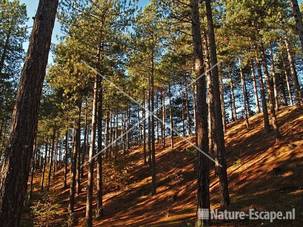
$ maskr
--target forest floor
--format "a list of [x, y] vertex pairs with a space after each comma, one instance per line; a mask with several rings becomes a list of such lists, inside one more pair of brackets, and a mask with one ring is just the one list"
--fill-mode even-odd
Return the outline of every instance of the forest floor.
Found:
[[[302, 181], [303, 173], [303, 110], [295, 107], [289, 107], [278, 111], [278, 122], [281, 128], [282, 137], [279, 141], [275, 140], [273, 133], [265, 134], [263, 128], [263, 121], [262, 114], [257, 115], [250, 118], [250, 128], [246, 129], [245, 122], [241, 121], [229, 125], [226, 134], [228, 174], [231, 203], [230, 210], [238, 210], [247, 211], [251, 208], [259, 210], [290, 210], [296, 207], [296, 221], [275, 221], [271, 223], [267, 221], [255, 221], [219, 222], [212, 225], [217, 226], [302, 226], [303, 220], [303, 185]], [[168, 139], [165, 149], [161, 145], [157, 145], [156, 156], [157, 182], [157, 195], [151, 195], [151, 179], [148, 165], [144, 165], [142, 147], [134, 147], [126, 154], [120, 154], [116, 161], [106, 161], [104, 165], [104, 212], [103, 217], [94, 220], [94, 226], [194, 226], [194, 221], [196, 214], [196, 154], [193, 148], [182, 138], [176, 138], [175, 148], [171, 150]], [[26, 209], [23, 220], [23, 226], [66, 226], [68, 222], [68, 207], [69, 189], [63, 189], [63, 168], [55, 174], [49, 192], [41, 192], [39, 188], [40, 175], [36, 173], [35, 188], [31, 207]], [[82, 191], [76, 198], [76, 212], [77, 222], [75, 226], [84, 226], [86, 194], [86, 181], [82, 181]], [[210, 186], [211, 206], [214, 209], [219, 207], [219, 184], [212, 165]], [[193, 138], [188, 138], [195, 142]]]

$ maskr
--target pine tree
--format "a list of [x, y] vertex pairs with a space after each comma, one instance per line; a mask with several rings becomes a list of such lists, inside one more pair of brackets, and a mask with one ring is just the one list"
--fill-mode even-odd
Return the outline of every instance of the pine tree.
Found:
[[58, 5], [58, 0], [50, 1], [40, 0], [36, 15], [28, 51], [28, 56], [24, 64], [20, 82], [16, 99], [16, 104], [12, 118], [11, 131], [8, 144], [5, 150], [5, 160], [2, 166], [0, 186], [1, 191], [0, 196], [0, 219], [2, 224], [8, 226], [17, 226], [19, 225], [22, 206], [26, 191], [25, 190], [30, 167], [30, 162], [32, 157], [34, 137], [36, 132], [38, 115], [38, 110], [42, 87], [50, 46], [51, 37]]
[[208, 27], [208, 36], [210, 48], [210, 63], [212, 70], [211, 69], [210, 90], [210, 102], [211, 104], [209, 108], [211, 112], [210, 116], [210, 120], [214, 129], [212, 132], [213, 151], [216, 156], [217, 163], [216, 164], [216, 171], [219, 177], [220, 183], [221, 192], [222, 196], [221, 203], [223, 207], [227, 207], [230, 202], [228, 188], [227, 169], [225, 157], [225, 147], [223, 126], [222, 119], [221, 103], [220, 96], [219, 77], [216, 44], [213, 22], [212, 13], [212, 9], [210, 0], [205, 0], [206, 8], [206, 12]]
[[[201, 152], [208, 153], [208, 127], [207, 118], [206, 87], [206, 80], [204, 75], [203, 56], [201, 40], [200, 20], [199, 13], [199, 0], [191, 0], [191, 4], [192, 26], [193, 46], [194, 48], [193, 52], [194, 60], [194, 70], [196, 79], [197, 93], [196, 125], [197, 137], [197, 145], [201, 151], [198, 151], [199, 168], [198, 171], [198, 192], [197, 196], [198, 200], [198, 208], [209, 209], [210, 205], [209, 196], [209, 159]], [[208, 220], [203, 220], [204, 224], [208, 224]]]
[[22, 45], [25, 41], [27, 37], [26, 25], [25, 24], [27, 20], [26, 6], [15, 0], [13, 1], [2, 1], [0, 4], [0, 44], [1, 42], [0, 49], [0, 154], [3, 155], [3, 151], [8, 133], [9, 124], [11, 117], [11, 113], [14, 107], [15, 95], [17, 87], [16, 81], [19, 79], [21, 70], [22, 63], [24, 56], [24, 52]]
[[303, 48], [303, 28], [302, 15], [300, 10], [299, 5], [297, 0], [290, 0], [292, 9], [293, 15], [295, 19], [297, 32], [298, 33], [301, 45], [302, 50]]

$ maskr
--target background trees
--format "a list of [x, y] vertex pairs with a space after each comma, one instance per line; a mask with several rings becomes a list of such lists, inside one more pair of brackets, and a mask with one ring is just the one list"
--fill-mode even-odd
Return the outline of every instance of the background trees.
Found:
[[26, 6], [18, 1], [2, 1], [0, 4], [0, 9], [1, 13], [0, 18], [0, 44], [1, 42], [0, 51], [0, 151], [3, 152], [5, 139], [6, 139], [8, 131], [7, 129], [10, 122], [10, 118], [14, 103], [16, 90], [19, 79], [19, 74], [21, 70], [21, 66], [24, 56], [23, 44], [27, 37], [26, 23], [27, 19]]
[[[75, 209], [82, 191], [86, 193], [86, 225], [92, 227], [94, 209], [97, 217], [103, 217], [103, 164], [108, 163], [118, 166], [121, 157], [125, 157], [135, 146], [142, 146], [145, 164], [150, 173], [151, 195], [157, 194], [157, 148], [175, 149], [176, 142], [181, 138], [196, 148], [195, 158], [198, 162], [198, 208], [210, 208], [209, 171], [214, 165], [220, 183], [222, 207], [227, 208], [230, 202], [229, 193], [224, 132], [229, 123], [245, 120], [247, 134], [251, 129], [250, 115], [263, 112], [264, 134], [273, 131], [277, 140], [281, 139], [280, 129], [276, 112], [284, 106], [302, 103], [301, 73], [300, 14], [296, 1], [281, 0], [277, 1], [234, 1], [226, 0], [214, 1], [182, 0], [176, 1], [152, 0], [142, 10], [138, 6], [138, 1], [83, 0], [79, 1], [63, 0], [60, 6], [59, 15], [63, 37], [53, 51], [54, 60], [48, 69], [43, 91], [39, 115], [37, 110], [44, 77], [56, 7], [57, 3], [47, 3], [41, 0], [40, 9], [49, 16], [46, 20], [39, 10], [35, 20], [28, 57], [25, 62], [15, 110], [13, 116], [12, 134], [8, 142], [6, 154], [2, 159], [3, 178], [1, 182], [2, 198], [6, 198], [8, 189], [4, 184], [11, 185], [16, 181], [21, 188], [31, 167], [31, 176], [41, 170], [41, 189], [45, 190], [52, 185], [52, 178], [60, 167], [64, 168], [63, 188], [69, 187], [69, 211], [71, 224], [76, 220]], [[26, 39], [25, 23], [26, 19], [25, 6], [16, 1], [2, 1], [0, 48], [0, 111], [0, 145], [1, 153], [7, 135], [18, 72], [23, 56], [22, 42]], [[10, 173], [7, 168], [13, 163], [15, 167], [10, 182]], [[36, 135], [36, 124], [40, 117]], [[24, 165], [20, 158], [27, 160]]]
[[40, 0], [29, 45], [28, 56], [24, 64], [17, 94], [15, 107], [12, 117], [11, 130], [8, 143], [4, 152], [4, 162], [2, 163], [0, 187], [1, 191], [0, 198], [1, 209], [0, 218], [2, 224], [9, 226], [18, 226], [19, 224], [22, 206], [26, 191], [27, 178], [28, 178], [33, 150], [34, 139], [36, 134], [38, 118], [38, 109], [48, 57], [52, 32], [56, 15], [58, 5], [58, 1], [52, 1], [52, 2]]

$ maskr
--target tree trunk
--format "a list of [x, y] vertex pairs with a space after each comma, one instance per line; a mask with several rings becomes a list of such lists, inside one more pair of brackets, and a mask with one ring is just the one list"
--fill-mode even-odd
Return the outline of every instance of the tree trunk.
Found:
[[290, 84], [291, 82], [290, 77], [291, 77], [290, 73], [289, 68], [288, 68], [286, 63], [284, 57], [282, 57], [283, 67], [285, 70], [284, 69], [285, 76], [285, 80], [287, 88], [287, 92], [289, 99], [290, 105], [293, 105], [294, 103], [291, 91], [291, 87]]
[[279, 103], [278, 94], [277, 81], [277, 77], [275, 63], [274, 58], [273, 49], [271, 46], [271, 59], [272, 65], [271, 69], [272, 77], [273, 86], [274, 94], [275, 107], [275, 111], [278, 111], [279, 109]]
[[249, 112], [248, 108], [249, 104], [247, 101], [248, 97], [247, 96], [247, 92], [245, 80], [244, 74], [242, 69], [241, 60], [239, 60], [240, 73], [241, 84], [243, 97], [244, 110], [246, 126], [247, 130], [249, 127]]
[[151, 126], [152, 128], [151, 121], [151, 98], [150, 100], [151, 95], [150, 82], [151, 84], [150, 80], [150, 76], [149, 76], [148, 80], [149, 85], [148, 94], [148, 98], [147, 102], [148, 100], [147, 106], [148, 104], [148, 161], [150, 169], [151, 167], [151, 159], [152, 147], [151, 143], [152, 145], [151, 138], [152, 140], [151, 133]]
[[[204, 74], [203, 60], [203, 56], [201, 40], [200, 20], [199, 13], [199, 0], [191, 0], [192, 31], [193, 43], [194, 68], [194, 72], [197, 80], [196, 85], [197, 92], [196, 119], [197, 145], [203, 152], [208, 153], [208, 137], [207, 108], [208, 110], [206, 99], [206, 82]], [[209, 192], [209, 161], [207, 157], [199, 151], [198, 152], [199, 167], [198, 172], [198, 190], [197, 194], [198, 202], [198, 209], [210, 209]], [[208, 224], [208, 220], [203, 220], [204, 224]]]
[[1, 169], [0, 190], [0, 223], [5, 226], [19, 226], [22, 207], [25, 195], [32, 156], [34, 136], [37, 125], [38, 115], [38, 110], [48, 57], [52, 32], [58, 5], [58, 0], [49, 1], [47, 0], [40, 0], [31, 36], [27, 57], [24, 64], [18, 90], [14, 111], [12, 116], [11, 131], [7, 146], [5, 149], [5, 158]]
[[269, 73], [267, 66], [265, 51], [264, 47], [262, 45], [262, 62], [264, 70], [266, 76], [268, 95], [269, 93], [269, 101], [271, 117], [271, 124], [274, 130], [276, 138], [278, 138], [280, 135], [278, 126], [277, 121], [276, 113], [275, 108], [275, 100], [274, 93], [273, 80]]
[[301, 45], [302, 51], [303, 49], [303, 28], [302, 19], [302, 15], [300, 11], [299, 5], [297, 0], [291, 0], [291, 3], [293, 15], [295, 19], [296, 24], [296, 28], [298, 33]]
[[[136, 138], [138, 138], [137, 141], [137, 145], [143, 146], [142, 145], [143, 136], [142, 129], [142, 124], [140, 114], [141, 108], [141, 104], [138, 104], [137, 113], [137, 118], [139, 130], [139, 136]], [[122, 130], [123, 128], [122, 134], [124, 134], [126, 130], [125, 129], [124, 121], [124, 117], [122, 114]], [[123, 145], [125, 144], [123, 140]]]
[[143, 119], [145, 119], [142, 123], [143, 123], [143, 145], [144, 161], [145, 166], [147, 163], [147, 158], [146, 145], [146, 111], [145, 107], [146, 109], [146, 103], [145, 105], [146, 101], [144, 100], [146, 100], [145, 96], [145, 92], [144, 90], [143, 101], [144, 108], [143, 111]]
[[74, 223], [74, 206], [75, 202], [76, 182], [76, 177], [77, 163], [78, 143], [78, 138], [80, 138], [80, 130], [78, 127], [78, 120], [75, 124], [73, 131], [73, 143], [71, 156], [71, 160], [70, 177], [71, 178], [70, 182], [70, 186], [69, 205], [69, 212], [72, 223]]
[[41, 191], [45, 190], [44, 189], [44, 181], [46, 168], [47, 162], [48, 147], [48, 143], [46, 141], [45, 148], [45, 153], [44, 162], [42, 174], [41, 183]]
[[64, 164], [64, 182], [63, 187], [64, 189], [67, 188], [67, 182], [68, 166], [68, 153], [69, 155], [68, 146], [68, 129], [66, 130], [65, 139], [65, 149]]
[[216, 157], [216, 171], [219, 178], [221, 195], [221, 204], [223, 208], [227, 208], [230, 202], [228, 187], [227, 169], [225, 155], [225, 146], [221, 107], [220, 94], [219, 76], [217, 64], [217, 58], [216, 43], [212, 15], [211, 0], [205, 0], [206, 8], [206, 12], [208, 28], [208, 33], [210, 49], [211, 76], [211, 84], [210, 82], [211, 90], [210, 88], [211, 94], [210, 98], [211, 108], [211, 119], [212, 125], [214, 129], [212, 133], [213, 139], [213, 150]]
[[51, 176], [52, 180], [54, 176], [55, 175], [57, 163], [58, 155], [58, 137], [59, 136], [55, 137], [54, 152], [53, 157], [53, 161], [52, 165], [53, 171], [52, 169], [53, 173]]
[[99, 155], [97, 157], [97, 187], [96, 206], [97, 204], [96, 211], [96, 217], [101, 217], [103, 212], [103, 205], [102, 200], [103, 192], [102, 183], [103, 185], [102, 176], [102, 159], [103, 153], [100, 153], [103, 149], [102, 142], [103, 141], [102, 136], [103, 126], [102, 128], [103, 116], [103, 94], [102, 77], [100, 77], [100, 83], [98, 91], [98, 96], [99, 94], [98, 101], [98, 120], [97, 124], [98, 128], [98, 151]]
[[32, 161], [31, 175], [30, 184], [30, 190], [28, 198], [29, 201], [29, 203], [32, 197], [33, 188], [34, 174], [36, 168], [36, 164], [37, 152], [38, 151], [36, 137], [35, 139], [34, 147], [33, 152], [34, 150]]
[[[114, 157], [116, 162], [118, 156], [119, 150], [119, 145], [118, 136], [119, 138], [118, 131], [118, 113], [116, 112], [114, 119], [114, 124], [115, 130], [114, 134], [115, 148], [114, 147], [115, 151], [115, 155]], [[129, 140], [129, 136], [127, 136], [127, 141]], [[128, 144], [127, 148], [127, 150], [129, 146]]]
[[110, 144], [109, 147], [109, 153], [110, 158], [113, 158], [114, 157], [113, 152], [113, 145], [114, 147], [113, 143], [114, 139], [113, 140], [114, 136], [114, 131], [113, 126], [114, 128], [113, 119], [113, 113], [111, 110], [110, 115], [110, 119], [109, 124], [110, 122], [110, 127], [109, 144]]
[[[58, 168], [61, 168], [63, 159], [62, 148], [63, 142], [61, 139], [58, 144], [58, 164], [56, 170], [57, 172]], [[59, 137], [59, 132], [58, 134], [58, 139]]]
[[186, 87], [186, 109], [187, 125], [188, 135], [191, 136], [192, 132], [192, 122], [190, 114], [189, 94], [188, 87]]
[[169, 98], [170, 114], [170, 132], [171, 136], [170, 140], [171, 144], [171, 149], [175, 148], [174, 147], [174, 116], [173, 111], [172, 100], [171, 85], [169, 85]]
[[[80, 168], [80, 177], [83, 178], [84, 174], [84, 166], [85, 158], [87, 154], [88, 143], [87, 139], [88, 141], [88, 130], [87, 107], [85, 107], [85, 114], [84, 131], [84, 135], [82, 147], [82, 151], [81, 162], [82, 164]], [[87, 106], [87, 101], [86, 104]]]
[[258, 70], [260, 85], [261, 96], [261, 100], [263, 115], [264, 128], [265, 132], [269, 132], [270, 130], [269, 119], [267, 106], [266, 99], [265, 86], [264, 88], [263, 76], [261, 67], [258, 56], [258, 50], [256, 53], [256, 65]]
[[157, 102], [156, 108], [158, 113], [157, 117], [158, 127], [157, 125], [158, 129], [158, 143], [159, 145], [163, 145], [163, 130], [162, 113], [162, 107], [160, 106], [162, 103], [162, 96], [160, 92], [159, 94], [159, 98]]
[[295, 91], [295, 99], [297, 104], [302, 104], [302, 94], [299, 81], [298, 79], [298, 75], [296, 69], [295, 62], [293, 56], [292, 50], [289, 43], [288, 39], [285, 39], [285, 45], [287, 50], [288, 58], [289, 63], [292, 77], [294, 85]]
[[236, 103], [234, 89], [234, 82], [232, 77], [232, 73], [231, 71], [230, 78], [230, 100], [231, 104], [232, 120], [235, 121], [237, 120], [237, 118]]
[[12, 23], [14, 19], [15, 18], [12, 18], [11, 26], [10, 26], [7, 35], [6, 33], [5, 43], [4, 41], [4, 46], [2, 48], [2, 53], [0, 59], [0, 76], [3, 70], [5, 65], [5, 61], [8, 51], [10, 42], [9, 42], [10, 40], [13, 27]]
[[126, 128], [128, 132], [126, 135], [127, 137], [127, 151], [130, 147], [131, 135], [131, 132], [129, 130], [131, 122], [131, 109], [128, 105], [127, 112], [127, 124]]
[[[210, 51], [209, 43], [208, 30], [206, 31], [202, 30], [202, 47], [203, 55], [205, 56], [204, 60], [204, 64], [206, 77], [207, 90], [208, 92], [207, 96], [208, 114], [208, 119], [211, 119], [211, 109], [213, 109], [213, 102], [211, 102], [212, 91], [211, 90], [212, 88], [211, 83], [211, 79], [212, 75], [210, 74], [212, 73], [211, 66]], [[213, 130], [216, 130], [213, 128], [212, 121], [210, 120], [208, 120], [208, 131], [209, 147], [209, 151], [212, 152], [213, 152], [213, 141], [212, 143], [213, 138], [212, 133], [213, 135]]]
[[185, 92], [183, 92], [182, 97], [182, 111], [181, 109], [182, 113], [182, 134], [184, 138], [186, 135], [186, 124], [185, 126], [186, 118], [186, 96]]
[[[7, 119], [3, 119], [1, 122], [0, 131], [0, 146], [3, 146], [5, 142], [5, 130], [6, 126], [7, 122], [6, 124]], [[2, 155], [1, 153], [0, 155]]]
[[48, 179], [47, 188], [47, 190], [49, 190], [51, 182], [52, 170], [53, 161], [54, 157], [53, 159], [55, 149], [56, 137], [56, 130], [54, 126], [53, 131], [52, 140], [51, 149], [49, 163]]
[[[197, 107], [196, 88], [196, 83], [193, 83], [191, 87], [192, 88], [193, 100], [193, 127], [195, 131], [195, 140], [197, 144], [197, 137], [196, 122], [196, 118], [197, 110], [196, 112]], [[193, 62], [193, 66], [194, 68], [194, 64]]]
[[[209, 39], [208, 35], [207, 30], [201, 30], [202, 34], [202, 52], [205, 57], [204, 60], [204, 64], [206, 79], [207, 89], [208, 93], [207, 95], [208, 115], [208, 119], [212, 118], [211, 117], [211, 111], [213, 103], [211, 102], [210, 97], [212, 94], [211, 88], [212, 90], [211, 83], [211, 63], [209, 49], [210, 49], [209, 44]], [[212, 123], [209, 119], [208, 124], [208, 131], [209, 147], [209, 151], [211, 152], [213, 151], [213, 147], [212, 139], [213, 139], [212, 135], [212, 131], [214, 130], [212, 127]], [[204, 25], [201, 29], [203, 29]]]
[[155, 126], [155, 122], [154, 109], [154, 66], [154, 50], [152, 50], [151, 63], [152, 63], [151, 67], [150, 84], [150, 93], [151, 111], [151, 166], [152, 184], [152, 193], [153, 195], [156, 194], [156, 169], [155, 150], [155, 131], [154, 133]]
[[109, 142], [109, 131], [110, 115], [110, 111], [107, 111], [106, 118], [106, 122], [105, 137], [105, 145], [106, 149], [105, 154], [107, 159], [109, 156], [109, 148], [108, 150]]
[[82, 105], [82, 101], [80, 101], [78, 105], [78, 111], [77, 128], [76, 146], [76, 183], [77, 195], [79, 195], [81, 191], [81, 121]]
[[[281, 90], [283, 98], [283, 104], [284, 106], [288, 106], [289, 105], [288, 102], [287, 90], [286, 92], [287, 88], [285, 86], [285, 78], [281, 78], [281, 86], [282, 84]], [[284, 71], [283, 73], [285, 73]]]
[[220, 94], [221, 107], [222, 115], [223, 130], [224, 132], [226, 131], [226, 127], [225, 110], [224, 93], [224, 88], [223, 77], [223, 73], [221, 73], [223, 72], [219, 73], [219, 78]]
[[98, 103], [98, 99], [99, 81], [99, 77], [100, 76], [96, 75], [94, 83], [93, 100], [93, 104], [91, 128], [91, 143], [89, 151], [88, 173], [87, 188], [86, 212], [86, 225], [87, 227], [91, 227], [93, 226], [92, 215], [92, 210], [93, 190], [93, 183], [94, 163], [94, 158], [93, 160], [95, 148], [96, 134], [97, 115]]
[[251, 62], [251, 67], [252, 73], [253, 79], [252, 77], [253, 81], [254, 93], [255, 100], [257, 111], [257, 113], [260, 113], [261, 112], [259, 98], [258, 92], [257, 79], [255, 71], [255, 69], [254, 64], [252, 59]]
[[[121, 135], [123, 135], [121, 139], [120, 138], [121, 142], [121, 143], [123, 154], [127, 153], [126, 152], [126, 139], [124, 133], [125, 135], [126, 129], [126, 127], [125, 120], [126, 122], [125, 115], [124, 113], [121, 113]], [[141, 126], [140, 124], [138, 125], [139, 129], [139, 137], [141, 137], [141, 130], [140, 126]], [[140, 122], [140, 119], [138, 119], [138, 122]], [[138, 115], [139, 117], [139, 112]]]
[[162, 147], [164, 148], [166, 145], [166, 123], [165, 125], [166, 121], [166, 113], [165, 100], [165, 96], [163, 91], [161, 91], [161, 96], [162, 116], [161, 132], [162, 140]]

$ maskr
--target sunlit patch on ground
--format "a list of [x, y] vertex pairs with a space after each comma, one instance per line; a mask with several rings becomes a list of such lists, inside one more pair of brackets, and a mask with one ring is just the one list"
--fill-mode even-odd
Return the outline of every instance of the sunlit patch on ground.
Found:
[[[241, 121], [229, 127], [226, 135], [228, 171], [230, 184], [231, 210], [246, 210], [250, 208], [270, 210], [289, 210], [293, 208], [297, 208], [296, 221], [290, 222], [262, 223], [266, 226], [300, 226], [303, 221], [302, 209], [303, 195], [302, 173], [303, 169], [303, 111], [293, 107], [281, 109], [278, 116], [282, 137], [280, 141], [275, 141], [273, 134], [265, 135], [262, 129], [262, 114], [250, 118], [250, 129], [246, 129], [245, 123]], [[196, 162], [194, 149], [185, 141], [180, 138], [176, 138], [174, 150], [170, 149], [169, 138], [164, 149], [161, 145], [157, 146], [156, 156], [157, 160], [157, 195], [150, 195], [151, 183], [150, 171], [143, 161], [143, 150], [140, 146], [131, 150], [126, 154], [121, 153], [115, 163], [107, 161], [104, 165], [104, 216], [94, 222], [95, 226], [140, 226], [144, 225], [167, 226], [193, 226], [196, 210]], [[34, 194], [34, 199], [31, 211], [33, 223], [43, 226], [42, 221], [46, 221], [52, 226], [64, 226], [67, 219], [68, 189], [62, 191], [63, 179], [63, 169], [54, 177], [50, 195], [42, 195], [38, 190], [39, 181], [35, 179], [36, 188]], [[85, 179], [82, 183], [82, 191], [76, 199], [77, 225], [82, 226], [84, 222], [86, 193], [85, 192], [86, 183]], [[211, 201], [213, 209], [219, 207], [219, 191], [217, 179], [212, 169], [211, 174]], [[237, 223], [242, 226], [254, 226], [262, 224], [261, 222], [249, 222], [245, 221]], [[234, 226], [234, 223], [218, 223], [218, 226]], [[41, 201], [45, 200], [45, 196], [47, 202], [42, 205]], [[190, 139], [194, 142], [194, 138]]]

